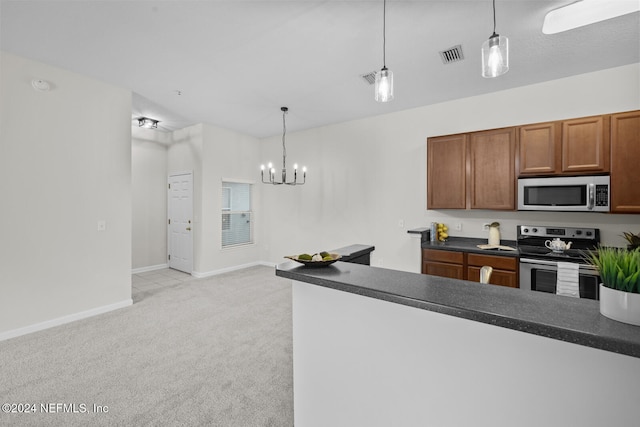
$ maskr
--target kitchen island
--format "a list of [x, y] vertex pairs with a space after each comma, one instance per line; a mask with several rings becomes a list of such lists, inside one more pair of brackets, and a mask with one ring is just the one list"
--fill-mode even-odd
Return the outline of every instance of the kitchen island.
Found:
[[293, 280], [294, 394], [296, 425], [312, 426], [317, 425], [381, 426], [396, 425], [473, 426], [635, 425], [640, 417], [640, 408], [636, 403], [640, 390], [640, 328], [616, 322], [600, 316], [597, 301], [581, 300], [432, 276], [338, 262], [326, 268], [311, 269], [289, 261], [277, 267], [276, 275]]

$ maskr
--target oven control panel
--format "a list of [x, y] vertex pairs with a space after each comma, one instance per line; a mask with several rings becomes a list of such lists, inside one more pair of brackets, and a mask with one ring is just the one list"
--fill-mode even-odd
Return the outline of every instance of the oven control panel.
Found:
[[570, 238], [593, 239], [599, 234], [597, 229], [591, 228], [558, 227], [542, 226], [528, 226], [522, 225], [518, 227], [518, 236], [525, 236], [546, 237], [551, 238], [556, 237], [565, 238]]

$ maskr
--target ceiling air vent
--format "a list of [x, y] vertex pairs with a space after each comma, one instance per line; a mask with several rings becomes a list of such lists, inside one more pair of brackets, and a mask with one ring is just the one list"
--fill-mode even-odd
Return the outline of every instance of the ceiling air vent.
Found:
[[367, 73], [360, 76], [367, 84], [371, 85], [375, 84], [375, 78], [377, 71], [374, 71]]
[[439, 52], [441, 57], [444, 64], [447, 64], [460, 61], [464, 59], [462, 50], [461, 45], [458, 45], [443, 51]]

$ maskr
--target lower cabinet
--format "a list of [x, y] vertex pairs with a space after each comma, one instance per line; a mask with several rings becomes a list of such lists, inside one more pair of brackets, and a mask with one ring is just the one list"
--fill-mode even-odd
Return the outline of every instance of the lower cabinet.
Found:
[[423, 249], [422, 264], [422, 273], [427, 274], [444, 277], [458, 279], [465, 279], [464, 260], [464, 254], [461, 252], [447, 251], [427, 249]]
[[460, 279], [479, 282], [480, 278], [480, 270], [482, 266], [491, 266], [493, 270], [489, 283], [496, 285], [517, 288], [518, 286], [518, 265], [517, 258], [505, 256], [488, 255], [431, 249], [422, 249], [422, 273], [427, 274], [450, 278]]
[[493, 269], [491, 277], [489, 282], [492, 284], [514, 288], [518, 287], [518, 265], [517, 258], [513, 257], [473, 254], [475, 253], [467, 253], [467, 259], [466, 280], [475, 281], [480, 281], [480, 270], [482, 266], [491, 266]]

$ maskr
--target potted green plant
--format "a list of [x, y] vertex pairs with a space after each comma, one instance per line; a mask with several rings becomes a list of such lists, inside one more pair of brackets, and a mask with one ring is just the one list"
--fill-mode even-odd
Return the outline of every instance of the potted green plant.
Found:
[[627, 242], [627, 249], [632, 250], [637, 248], [640, 247], [640, 234], [634, 234], [630, 232], [623, 232], [623, 236]]
[[587, 260], [597, 268], [601, 277], [600, 292], [600, 313], [609, 318], [622, 322], [640, 326], [640, 249], [628, 250], [624, 248], [602, 247], [595, 251], [588, 251]]

